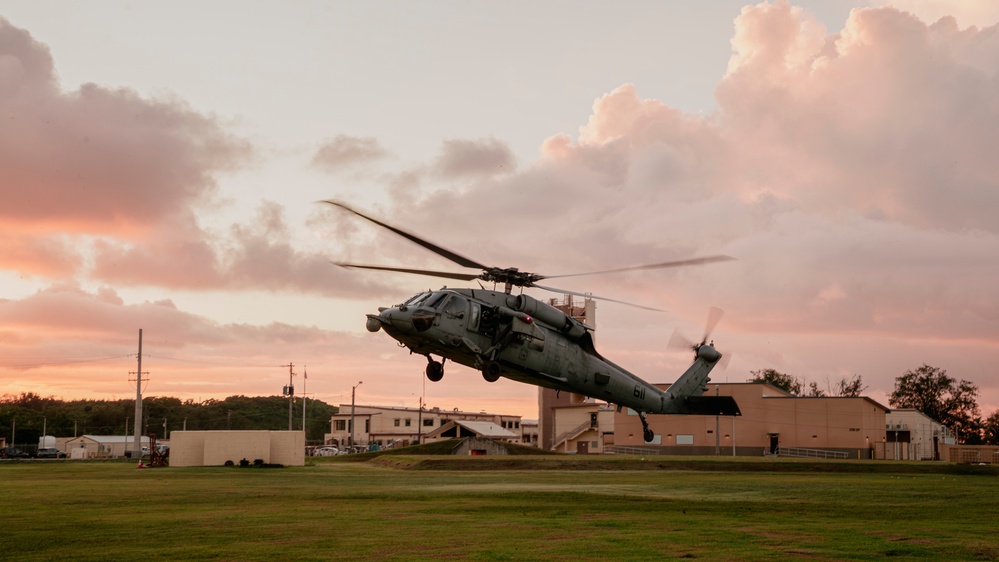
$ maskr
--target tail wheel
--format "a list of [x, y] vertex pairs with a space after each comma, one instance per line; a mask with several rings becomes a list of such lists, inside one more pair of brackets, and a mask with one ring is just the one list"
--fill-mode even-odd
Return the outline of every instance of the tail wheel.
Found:
[[426, 375], [429, 380], [433, 382], [438, 382], [443, 379], [444, 374], [443, 363], [436, 361], [430, 361], [426, 368]]
[[495, 361], [491, 361], [486, 363], [482, 370], [482, 374], [484, 379], [489, 382], [494, 382], [498, 381], [501, 375], [501, 369], [499, 364]]
[[653, 441], [655, 437], [654, 433], [651, 429], [647, 428], [643, 430], [644, 436], [644, 440], [648, 443]]

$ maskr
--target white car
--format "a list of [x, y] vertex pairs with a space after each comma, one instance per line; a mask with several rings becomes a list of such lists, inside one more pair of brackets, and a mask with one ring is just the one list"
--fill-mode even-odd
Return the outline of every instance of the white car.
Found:
[[339, 454], [339, 450], [335, 447], [329, 446], [323, 446], [325, 447], [320, 447], [314, 450], [313, 456], [334, 456]]

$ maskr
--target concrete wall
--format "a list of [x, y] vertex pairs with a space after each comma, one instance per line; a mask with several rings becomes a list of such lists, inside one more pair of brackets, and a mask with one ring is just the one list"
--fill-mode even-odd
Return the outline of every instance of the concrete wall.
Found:
[[478, 437], [470, 437], [463, 440], [455, 449], [453, 454], [466, 456], [477, 455], [508, 455], [509, 453], [506, 447], [492, 440]]
[[172, 431], [171, 436], [171, 444], [169, 464], [174, 467], [199, 466], [223, 466], [228, 460], [236, 464], [245, 459], [252, 463], [258, 459], [269, 464], [279, 464], [287, 466], [304, 466], [305, 438], [302, 431]]

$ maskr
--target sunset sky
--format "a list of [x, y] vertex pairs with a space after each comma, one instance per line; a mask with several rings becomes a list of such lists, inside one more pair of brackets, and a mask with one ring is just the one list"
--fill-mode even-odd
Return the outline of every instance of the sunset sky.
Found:
[[553, 275], [613, 268], [712, 254], [734, 255], [736, 261], [689, 268], [559, 280], [557, 286], [663, 309], [659, 313], [599, 301], [596, 338], [600, 353], [651, 382], [672, 382], [692, 358], [665, 348], [674, 328], [698, 338], [711, 305], [727, 311], [713, 336], [718, 349], [734, 358], [715, 381], [746, 381], [751, 370], [771, 368], [826, 386], [860, 374], [873, 398], [886, 405], [896, 377], [927, 362], [978, 386], [984, 416], [999, 408], [999, 2], [992, 0], [674, 2], [73, 2], [0, 0], [0, 393], [102, 399], [133, 398], [138, 332], [142, 328], [146, 395], [195, 399], [280, 394], [293, 361], [299, 394], [307, 367], [309, 396], [339, 405], [359, 380], [358, 403], [437, 407], [537, 416], [535, 388], [505, 380], [490, 385], [472, 370], [451, 365], [442, 383], [424, 382], [425, 359], [364, 328], [364, 314], [454, 281], [344, 270], [330, 260], [458, 270], [456, 266], [369, 223], [315, 201], [335, 198], [486, 264]]

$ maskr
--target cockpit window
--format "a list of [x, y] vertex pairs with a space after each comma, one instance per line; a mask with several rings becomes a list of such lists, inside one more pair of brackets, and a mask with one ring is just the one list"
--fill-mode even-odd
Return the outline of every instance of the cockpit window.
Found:
[[437, 308], [443, 301], [447, 294], [443, 292], [435, 292], [431, 294], [430, 298], [425, 301], [421, 305], [433, 308]]
[[426, 298], [432, 294], [429, 292], [422, 292], [415, 295], [406, 301], [403, 305], [410, 306], [416, 306]]

